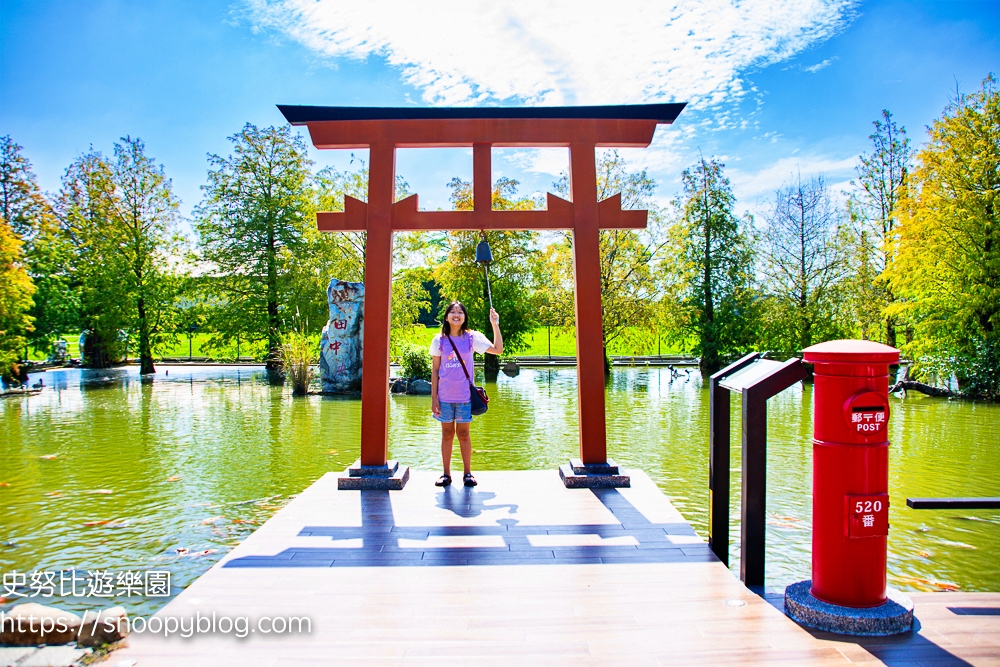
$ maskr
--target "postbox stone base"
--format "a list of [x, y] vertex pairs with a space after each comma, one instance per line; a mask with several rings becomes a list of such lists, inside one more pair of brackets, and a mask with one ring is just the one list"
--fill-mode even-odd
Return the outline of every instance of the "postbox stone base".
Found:
[[347, 475], [338, 478], [338, 490], [401, 490], [409, 479], [409, 466], [400, 467], [397, 461], [389, 461], [386, 466], [362, 466], [359, 459], [346, 471]]
[[605, 464], [585, 464], [579, 459], [571, 459], [569, 463], [559, 467], [560, 476], [566, 488], [630, 488], [630, 477], [621, 473], [618, 466], [609, 458]]
[[854, 608], [824, 602], [811, 595], [811, 579], [789, 585], [785, 591], [784, 604], [786, 613], [794, 620], [803, 625], [822, 630], [839, 634], [870, 636], [886, 636], [910, 631], [913, 620], [913, 604], [909, 597], [891, 588], [886, 590], [888, 599], [883, 605], [867, 608]]

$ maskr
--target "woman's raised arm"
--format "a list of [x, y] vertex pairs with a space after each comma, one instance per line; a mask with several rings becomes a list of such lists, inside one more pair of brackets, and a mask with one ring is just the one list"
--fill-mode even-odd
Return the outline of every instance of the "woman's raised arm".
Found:
[[499, 356], [503, 353], [503, 341], [501, 332], [499, 326], [499, 316], [496, 310], [491, 308], [490, 313], [490, 320], [493, 331], [493, 345], [484, 352], [487, 353]]

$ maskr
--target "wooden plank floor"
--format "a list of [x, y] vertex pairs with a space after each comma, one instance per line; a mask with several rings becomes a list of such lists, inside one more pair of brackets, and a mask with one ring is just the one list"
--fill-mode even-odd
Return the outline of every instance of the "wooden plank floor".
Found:
[[135, 660], [137, 667], [196, 665], [273, 666], [345, 664], [592, 665], [780, 664], [789, 665], [893, 664], [897, 665], [1000, 664], [1000, 594], [916, 594], [920, 631], [898, 638], [862, 642], [803, 630], [766, 600], [747, 590], [718, 560], [644, 473], [631, 470], [633, 488], [616, 490], [566, 490], [555, 471], [480, 472], [476, 489], [433, 487], [436, 472], [413, 471], [405, 490], [396, 492], [337, 491], [335, 472], [322, 477], [161, 610], [157, 617], [228, 616], [266, 617], [303, 615], [311, 620], [310, 634], [251, 634], [244, 639], [218, 633], [191, 637], [133, 634], [126, 649], [114, 652], [108, 662]]

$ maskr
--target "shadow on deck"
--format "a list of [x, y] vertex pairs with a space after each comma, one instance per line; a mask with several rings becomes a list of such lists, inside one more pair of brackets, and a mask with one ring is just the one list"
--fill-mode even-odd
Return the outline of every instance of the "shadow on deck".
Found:
[[[496, 526], [396, 526], [389, 491], [362, 491], [362, 523], [361, 527], [305, 526], [299, 533], [300, 537], [325, 536], [342, 545], [333, 548], [305, 547], [288, 548], [273, 556], [244, 556], [225, 563], [226, 568], [269, 567], [307, 567], [512, 565], [709, 562], [718, 560], [698, 537], [683, 545], [683, 541], [694, 533], [687, 523], [652, 523], [615, 489], [589, 489], [620, 523], [612, 524], [572, 525], [520, 525], [516, 518], [499, 519]], [[475, 517], [487, 510], [504, 508], [516, 515], [517, 504], [487, 505], [496, 494], [467, 487], [446, 487], [437, 496], [437, 506], [464, 518]], [[459, 546], [461, 538], [478, 546]], [[593, 543], [580, 546], [581, 540]], [[443, 545], [450, 539], [454, 546]]]

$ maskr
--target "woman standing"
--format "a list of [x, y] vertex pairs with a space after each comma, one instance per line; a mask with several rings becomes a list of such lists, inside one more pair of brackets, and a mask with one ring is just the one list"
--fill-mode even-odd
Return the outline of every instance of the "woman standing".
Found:
[[432, 414], [442, 424], [442, 450], [443, 474], [434, 484], [441, 487], [451, 484], [451, 462], [454, 438], [457, 433], [464, 467], [464, 486], [475, 486], [477, 483], [471, 472], [471, 447], [470, 424], [472, 420], [470, 390], [470, 381], [459, 359], [459, 355], [469, 373], [474, 373], [473, 352], [500, 355], [504, 351], [497, 312], [491, 308], [490, 313], [494, 342], [490, 341], [484, 334], [469, 329], [467, 310], [461, 302], [453, 301], [448, 305], [443, 320], [441, 333], [435, 336], [430, 345], [430, 353], [432, 357], [432, 387], [431, 392]]

